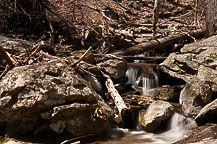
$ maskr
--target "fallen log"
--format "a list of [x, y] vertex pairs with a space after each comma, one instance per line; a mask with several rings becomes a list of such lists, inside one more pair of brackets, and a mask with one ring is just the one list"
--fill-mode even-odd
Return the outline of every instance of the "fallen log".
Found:
[[125, 103], [124, 101], [114, 86], [113, 82], [110, 77], [106, 74], [102, 72], [103, 76], [107, 79], [106, 80], [105, 84], [107, 88], [109, 94], [113, 100], [118, 110], [119, 114], [120, 121], [124, 120], [123, 119], [124, 116], [125, 118], [125, 113], [128, 109], [128, 108]]
[[206, 34], [206, 30], [202, 29], [200, 29], [187, 33], [183, 33], [167, 36], [169, 37], [161, 38], [156, 40], [152, 40], [147, 42], [132, 46], [124, 50], [114, 52], [113, 54], [116, 55], [134, 55], [143, 53], [151, 50], [155, 50], [166, 46], [171, 44], [175, 44], [178, 40], [182, 39], [183, 40], [192, 39], [192, 37], [197, 37], [204, 36]]
[[138, 56], [122, 56], [122, 58], [123, 58], [127, 61], [138, 60], [151, 61], [165, 60], [167, 57], [159, 57], [161, 56], [152, 57]]
[[147, 63], [128, 63], [128, 65], [134, 67], [138, 67], [151, 66], [157, 66], [159, 64]]

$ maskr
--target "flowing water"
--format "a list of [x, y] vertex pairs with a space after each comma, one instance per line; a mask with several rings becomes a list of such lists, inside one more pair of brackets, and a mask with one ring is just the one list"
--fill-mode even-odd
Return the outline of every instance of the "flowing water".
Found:
[[[98, 140], [93, 143], [94, 144], [147, 144], [169, 144], [178, 140], [184, 138], [187, 131], [187, 128], [191, 127], [191, 128], [196, 126], [196, 125], [195, 121], [189, 118], [186, 118], [180, 114], [175, 112], [171, 118], [172, 119], [168, 120], [168, 124], [163, 128], [158, 128], [162, 130], [156, 133], [151, 133], [145, 132], [139, 124], [138, 119], [136, 122], [136, 126], [133, 130], [118, 128], [110, 128], [103, 134], [103, 138], [99, 138], [102, 140]], [[132, 84], [134, 88], [138, 88], [138, 87], [142, 88], [142, 95], [148, 95], [151, 90], [157, 87], [159, 87], [159, 83], [158, 76], [155, 76], [155, 77], [151, 79], [143, 76], [142, 75], [141, 69], [140, 69], [136, 67], [130, 67], [127, 72], [126, 75], [128, 76], [129, 82], [130, 83]]]
[[195, 121], [189, 118], [185, 118], [185, 117], [175, 112], [171, 119], [167, 129], [163, 132], [157, 133], [149, 133], [142, 130], [134, 130], [134, 131], [126, 129], [118, 128], [112, 128], [108, 129], [106, 133], [104, 135], [104, 140], [94, 142], [94, 144], [147, 144], [169, 144], [178, 140], [184, 138], [187, 131], [187, 128], [191, 127], [195, 127], [196, 125]]
[[148, 95], [150, 91], [154, 89], [155, 88], [159, 87], [159, 81], [158, 76], [156, 76], [153, 78], [149, 78], [142, 76], [142, 70], [137, 67], [131, 67], [127, 70], [126, 75], [127, 76], [129, 80], [129, 84], [130, 83], [132, 84], [134, 88], [142, 87], [142, 95]]

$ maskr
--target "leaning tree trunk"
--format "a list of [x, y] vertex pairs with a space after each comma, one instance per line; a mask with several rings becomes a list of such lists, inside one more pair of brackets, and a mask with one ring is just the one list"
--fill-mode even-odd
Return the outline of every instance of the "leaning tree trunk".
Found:
[[206, 32], [207, 32], [206, 36], [208, 37], [214, 35], [216, 32], [215, 28], [215, 24], [217, 21], [217, 0], [206, 0], [204, 1], [205, 3], [206, 19]]

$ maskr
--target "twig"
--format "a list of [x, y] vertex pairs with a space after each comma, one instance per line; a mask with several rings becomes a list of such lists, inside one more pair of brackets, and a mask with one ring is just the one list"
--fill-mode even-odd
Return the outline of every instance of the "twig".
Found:
[[41, 44], [44, 42], [41, 42], [35, 46], [34, 49], [35, 49], [29, 56], [25, 61], [24, 59], [24, 63], [28, 62], [30, 58], [38, 52], [39, 52], [39, 51], [41, 47]]
[[2, 78], [10, 69], [8, 65], [7, 65], [5, 69], [0, 76], [0, 79], [2, 79]]
[[83, 58], [87, 55], [90, 50], [92, 50], [92, 46], [90, 47], [89, 48], [81, 57], [80, 57], [78, 61], [77, 61], [72, 65], [76, 67], [79, 62], [83, 60]]
[[[94, 134], [87, 134], [89, 135], [85, 135], [77, 137], [67, 140], [64, 141], [60, 144], [65, 144], [70, 143], [70, 144], [72, 143], [71, 142], [79, 139], [88, 137], [96, 135]], [[78, 144], [79, 144], [78, 141], [74, 143], [71, 144]]]
[[12, 54], [10, 54], [7, 52], [6, 52], [8, 56], [9, 57], [11, 62], [15, 65], [17, 64], [16, 60], [10, 55]]
[[177, 19], [188, 15], [192, 13], [195, 9], [194, 7], [194, 9], [182, 15], [175, 17], [169, 18], [171, 19], [166, 20], [159, 24], [163, 24], [169, 21]]
[[[47, 9], [49, 11], [64, 23], [72, 30], [75, 30], [74, 26], [69, 22], [67, 21], [63, 18], [62, 17], [62, 16], [57, 13], [56, 13], [46, 4], [45, 4], [43, 0], [39, 1], [41, 2], [45, 9]], [[51, 5], [51, 3], [49, 3], [49, 4], [53, 7], [55, 6]]]
[[44, 56], [50, 59], [57, 59], [62, 60], [68, 64], [70, 64], [70, 62], [68, 60], [60, 58], [61, 57], [54, 56], [44, 52], [42, 50], [38, 53], [41, 54], [43, 56]]
[[114, 20], [106, 16], [104, 12], [101, 10], [87, 5], [81, 4], [79, 4], [79, 6], [83, 6], [93, 10], [99, 13], [105, 18], [110, 21], [113, 21], [114, 23]]
[[2, 56], [3, 56], [6, 61], [6, 62], [9, 66], [9, 69], [12, 69], [14, 66], [13, 62], [12, 62], [10, 57], [1, 45], [0, 48], [0, 52]]

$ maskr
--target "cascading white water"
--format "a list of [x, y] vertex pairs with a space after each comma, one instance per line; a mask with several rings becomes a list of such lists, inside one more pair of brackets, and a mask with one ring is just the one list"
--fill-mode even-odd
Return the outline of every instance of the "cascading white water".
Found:
[[132, 84], [134, 88], [136, 88], [140, 87], [139, 84], [141, 81], [142, 83], [142, 93], [143, 91], [142, 95], [148, 95], [151, 90], [155, 88], [159, 87], [159, 81], [158, 76], [155, 76], [155, 78], [151, 78], [143, 77], [139, 71], [139, 69], [137, 68], [131, 67], [127, 70], [126, 75], [128, 77], [129, 83], [131, 83]]
[[171, 143], [183, 138], [184, 138], [187, 130], [186, 128], [192, 127], [196, 127], [197, 125], [195, 121], [193, 119], [184, 117], [184, 116], [178, 113], [174, 113], [174, 114], [171, 118], [169, 125], [169, 127], [168, 131], [167, 131], [156, 136], [156, 138], [158, 138], [164, 141], [164, 142]]
[[158, 76], [154, 76], [156, 77], [154, 79], [150, 79], [145, 77], [143, 77], [143, 88], [142, 86], [143, 91], [143, 95], [148, 95], [151, 89], [152, 90], [154, 88], [155, 88], [159, 87], [159, 83]]
[[139, 75], [138, 77], [138, 72], [135, 68], [131, 67], [127, 70], [126, 75], [128, 78], [129, 83], [133, 85], [135, 87], [139, 86], [138, 85], [138, 80], [137, 82]]
[[[118, 128], [112, 129], [113, 130], [109, 133], [108, 133], [110, 137], [114, 137], [114, 139], [111, 139], [105, 142], [98, 142], [96, 143], [103, 144], [148, 144], [170, 144], [185, 137], [187, 130], [186, 128], [192, 127], [197, 125], [196, 124], [194, 120], [190, 118], [186, 118], [180, 114], [176, 113], [173, 113], [175, 114], [171, 117], [170, 122], [168, 125], [168, 130], [164, 132], [160, 133], [150, 133], [143, 131], [140, 127], [140, 125], [138, 125], [139, 130], [138, 128], [136, 131], [131, 131], [127, 129]], [[119, 138], [116, 136], [121, 134], [119, 133], [124, 133], [124, 137], [121, 137]]]

